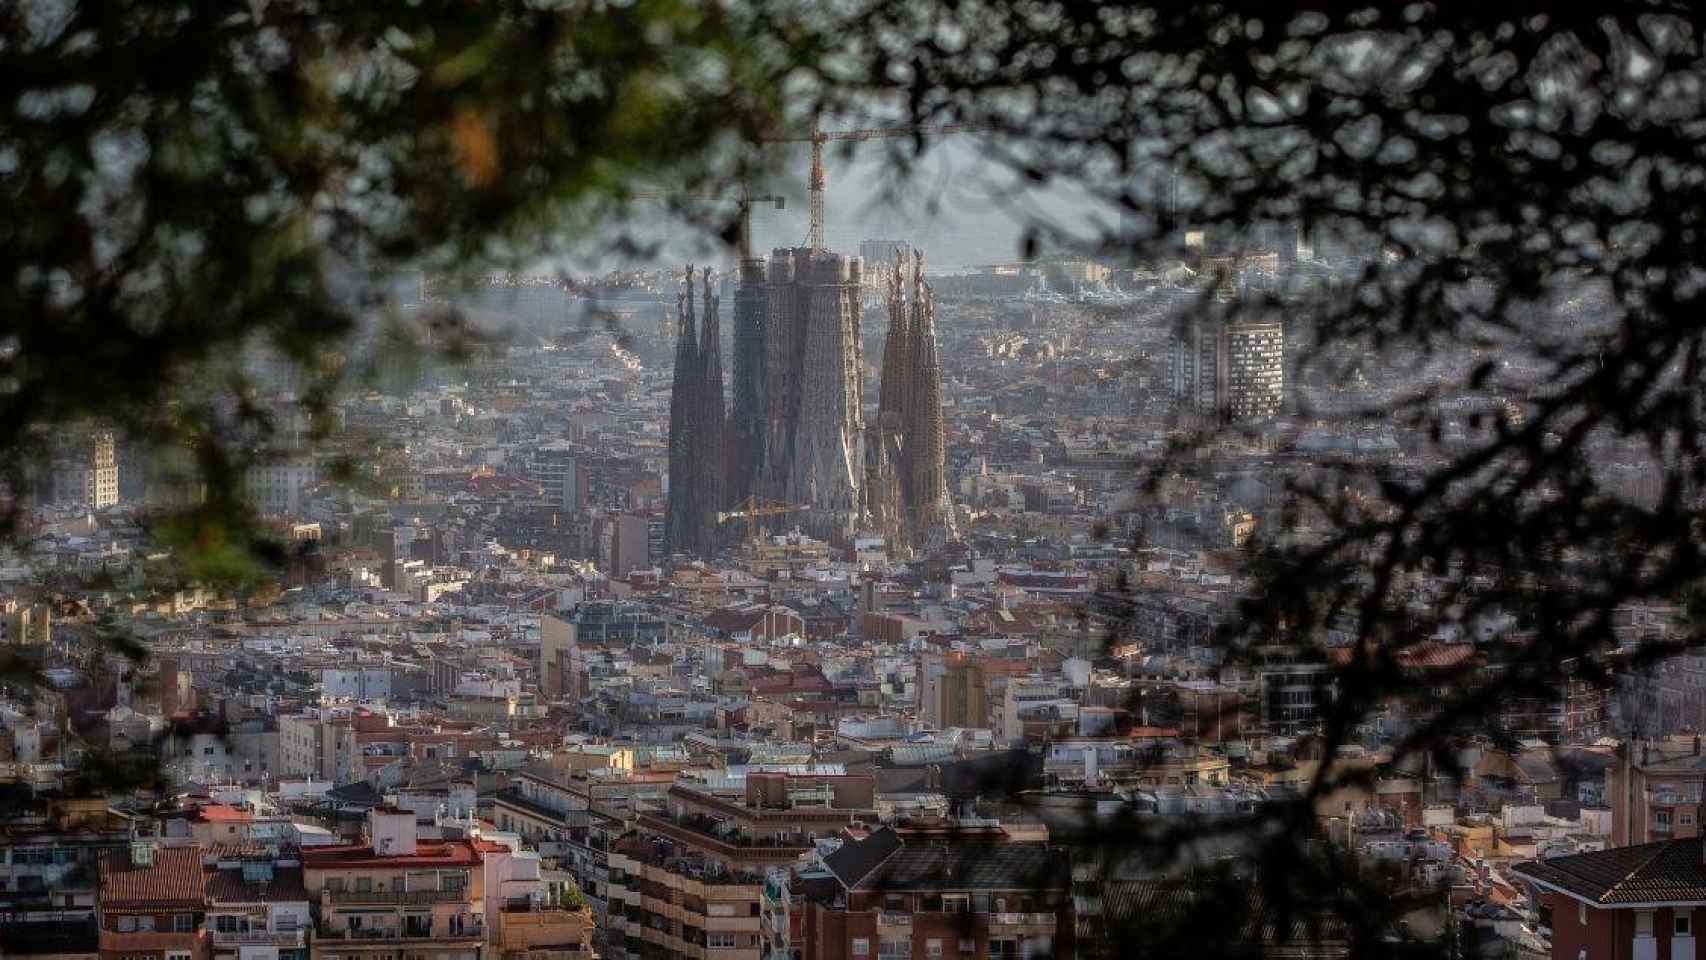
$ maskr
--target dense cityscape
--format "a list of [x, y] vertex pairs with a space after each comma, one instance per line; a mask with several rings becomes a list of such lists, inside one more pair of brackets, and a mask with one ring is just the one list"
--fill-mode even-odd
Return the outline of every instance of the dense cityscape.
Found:
[[[1101, 956], [1105, 913], [1176, 893], [1177, 877], [1129, 864], [1104, 873], [1082, 843], [1098, 822], [1236, 815], [1299, 790], [1322, 762], [1319, 721], [1349, 647], [1327, 636], [1325, 659], [1277, 642], [1244, 662], [1219, 662], [1212, 634], [1250, 584], [1243, 544], [1281, 508], [1276, 465], [1335, 454], [1401, 463], [1429, 456], [1429, 442], [1395, 428], [1298, 417], [1283, 318], [1174, 321], [1181, 303], [1306, 278], [1321, 284], [1357, 267], [1354, 251], [1315, 251], [1293, 230], [1269, 247], [1228, 254], [1200, 232], [1187, 236], [1184, 258], [1150, 271], [1068, 259], [933, 276], [905, 241], [868, 241], [857, 256], [799, 247], [719, 270], [633, 272], [579, 285], [514, 276], [443, 294], [416, 278], [411, 312], [452, 306], [508, 325], [504, 342], [399, 392], [370, 392], [342, 402], [340, 438], [313, 449], [285, 429], [245, 487], [278, 536], [299, 546], [276, 590], [238, 602], [209, 588], [160, 589], [141, 516], [176, 494], [144, 450], [97, 429], [60, 437], [23, 543], [5, 556], [4, 640], [40, 664], [42, 687], [13, 687], [0, 712], [10, 810], [0, 861], [6, 955], [196, 958], [763, 958]], [[1367, 770], [1367, 786], [1314, 801], [1322, 841], [1391, 871], [1397, 887], [1443, 884], [1447, 897], [1416, 924], [1471, 929], [1486, 955], [1543, 955], [1562, 921], [1535, 890], [1580, 888], [1547, 862], [1694, 832], [1705, 772], [1697, 658], [1503, 705], [1504, 738], [1455, 743], [1466, 777], [1391, 759], [1387, 746], [1414, 718], [1387, 710], [1333, 761]], [[1134, 500], [1134, 478], [1190, 423], [1221, 417], [1250, 428], [1202, 451], [1208, 469]], [[65, 790], [95, 755], [157, 749], [166, 791], [77, 798]], [[1496, 660], [1469, 629], [1405, 651], [1418, 685], [1438, 666]], [[1680, 611], [1648, 606], [1623, 611], [1630, 640], [1667, 636]], [[619, 318], [620, 335], [576, 333], [589, 297]], [[325, 465], [342, 446], [361, 455], [364, 483], [333, 482]], [[1126, 614], [1097, 607], [1120, 575], [1130, 584]], [[141, 661], [103, 645], [114, 627], [139, 639]], [[282, 381], [272, 399], [287, 422], [293, 398]]]
[[1119, 957], [1695, 960], [1706, 884], [1706, 272], [1699, 267], [1706, 193], [1706, 20], [1687, 5], [1318, 5], [931, 0], [402, 3], [25, 0], [0, 14], [0, 326], [0, 960], [1112, 960]]

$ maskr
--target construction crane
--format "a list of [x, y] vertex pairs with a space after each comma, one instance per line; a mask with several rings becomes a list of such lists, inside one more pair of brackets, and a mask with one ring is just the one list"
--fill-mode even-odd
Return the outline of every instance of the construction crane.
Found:
[[[785, 197], [778, 195], [767, 195], [753, 196], [743, 186], [740, 191], [737, 248], [742, 262], [751, 260], [751, 211], [754, 203], [773, 203], [776, 210], [785, 210]], [[706, 193], [669, 193], [657, 191], [634, 191], [627, 194], [633, 199], [670, 200], [684, 196], [708, 201], [716, 198]]]
[[814, 116], [811, 133], [802, 135], [761, 137], [761, 142], [778, 143], [811, 143], [810, 188], [810, 226], [808, 244], [811, 249], [820, 250], [825, 248], [825, 178], [823, 162], [823, 145], [832, 141], [863, 141], [911, 136], [915, 137], [930, 136], [987, 129], [988, 124], [970, 123], [951, 123], [934, 126], [912, 125], [856, 129], [840, 131], [821, 131]]
[[737, 509], [717, 512], [717, 522], [722, 524], [735, 519], [746, 519], [748, 527], [748, 543], [754, 543], [758, 540], [757, 525], [758, 518], [762, 517], [782, 515], [807, 509], [805, 506], [760, 500], [756, 495], [750, 495], [737, 505]]

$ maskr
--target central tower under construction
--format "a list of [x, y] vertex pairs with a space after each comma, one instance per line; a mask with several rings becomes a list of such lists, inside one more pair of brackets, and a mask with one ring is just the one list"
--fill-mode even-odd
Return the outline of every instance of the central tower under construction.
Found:
[[[763, 302], [768, 308], [762, 322], [762, 337], [748, 345], [753, 354], [746, 362], [761, 369], [754, 409], [763, 408], [763, 442], [757, 456], [737, 465], [734, 472], [753, 477], [735, 484], [748, 485], [761, 497], [802, 507], [801, 526], [814, 535], [830, 539], [850, 537], [861, 523], [864, 449], [861, 260], [808, 247], [775, 249], [767, 267]], [[736, 421], [748, 414], [737, 408]]]
[[744, 505], [784, 505], [808, 534], [843, 542], [862, 529], [876, 529], [902, 549], [954, 537], [944, 472], [940, 369], [937, 358], [932, 297], [922, 275], [922, 260], [898, 261], [888, 284], [889, 338], [884, 350], [878, 425], [868, 433], [864, 419], [863, 260], [819, 249], [776, 248], [769, 260], [742, 260], [733, 316], [732, 407], [724, 417], [717, 303], [706, 282], [702, 330], [695, 331], [691, 272], [679, 311], [680, 337], [670, 413], [670, 496], [666, 537], [672, 551], [704, 555], [715, 551], [717, 512]]

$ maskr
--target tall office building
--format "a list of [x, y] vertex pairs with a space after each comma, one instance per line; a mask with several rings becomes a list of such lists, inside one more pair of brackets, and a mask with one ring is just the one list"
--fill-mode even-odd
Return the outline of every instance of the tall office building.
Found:
[[635, 569], [646, 569], [649, 565], [649, 529], [646, 517], [632, 514], [616, 514], [608, 518], [610, 529], [610, 548], [608, 556], [608, 569], [611, 577], [622, 579]]
[[1195, 317], [1173, 337], [1169, 347], [1168, 377], [1171, 394], [1180, 412], [1235, 421], [1261, 420], [1281, 414], [1285, 406], [1285, 332], [1280, 319], [1233, 319]]
[[103, 430], [76, 431], [58, 442], [52, 462], [50, 499], [54, 504], [97, 510], [115, 505], [119, 499], [119, 479], [115, 436], [111, 432]]

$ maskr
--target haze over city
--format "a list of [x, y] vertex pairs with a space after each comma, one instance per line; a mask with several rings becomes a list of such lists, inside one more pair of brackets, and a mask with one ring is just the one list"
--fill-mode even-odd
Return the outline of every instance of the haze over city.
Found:
[[1695, 960], [1705, 887], [1706, 333], [1700, 214], [1706, 207], [1706, 22], [1691, 4], [1328, 4], [882, 0], [504, 0], [408, 3], [18, 0], [0, 22], [0, 724], [0, 960], [1061, 960], [1392, 957]]

